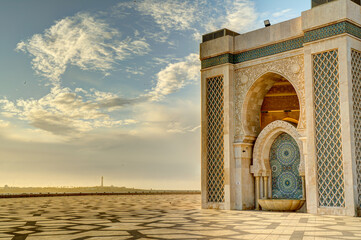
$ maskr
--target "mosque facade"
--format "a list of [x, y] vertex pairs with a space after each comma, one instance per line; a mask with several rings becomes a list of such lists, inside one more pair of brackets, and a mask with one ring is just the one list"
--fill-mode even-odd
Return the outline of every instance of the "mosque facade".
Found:
[[201, 158], [202, 180], [202, 208], [246, 210], [279, 210], [283, 207], [308, 213], [356, 216], [361, 214], [361, 7], [359, 1], [343, 0], [327, 1], [313, 0], [311, 9], [303, 12], [300, 17], [242, 34], [225, 29], [204, 35], [200, 48], [202, 104], [202, 151]]

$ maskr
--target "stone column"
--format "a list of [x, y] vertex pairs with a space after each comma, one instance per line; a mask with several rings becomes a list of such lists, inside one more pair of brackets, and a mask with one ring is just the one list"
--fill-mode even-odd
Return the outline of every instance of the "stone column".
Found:
[[251, 162], [253, 149], [253, 143], [245, 143], [233, 143], [234, 148], [235, 166], [235, 209], [240, 210], [249, 210], [254, 209], [255, 200], [254, 183], [254, 178], [250, 171]]
[[302, 180], [302, 197], [303, 195], [302, 199], [306, 199], [305, 183], [305, 176], [301, 176]]
[[256, 197], [255, 195], [256, 200], [255, 198], [255, 204], [256, 210], [259, 210], [259, 205], [258, 201], [260, 197], [260, 176], [255, 176], [255, 184], [256, 184], [255, 189]]
[[267, 199], [268, 199], [268, 176], [264, 176], [264, 180], [263, 184], [264, 190], [264, 198]]

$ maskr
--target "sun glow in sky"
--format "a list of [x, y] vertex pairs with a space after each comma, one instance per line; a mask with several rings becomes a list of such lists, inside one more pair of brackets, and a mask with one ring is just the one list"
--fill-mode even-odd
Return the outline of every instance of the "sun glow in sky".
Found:
[[0, 8], [0, 185], [21, 186], [91, 186], [100, 184], [100, 177], [104, 175], [104, 184], [141, 188], [166, 189], [200, 189], [200, 63], [198, 54], [201, 35], [224, 27], [240, 33], [263, 27], [263, 19], [269, 19], [274, 23], [300, 16], [301, 12], [310, 8], [310, 1], [222, 0], [139, 0], [123, 1], [75, 0], [71, 1], [51, 0], [1, 0]]

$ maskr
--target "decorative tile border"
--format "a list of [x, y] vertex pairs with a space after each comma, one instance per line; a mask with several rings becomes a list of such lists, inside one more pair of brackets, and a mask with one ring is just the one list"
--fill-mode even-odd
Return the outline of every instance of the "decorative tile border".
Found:
[[344, 33], [346, 33], [346, 26], [348, 22], [342, 22], [338, 23], [321, 28], [305, 32], [303, 39], [304, 43], [315, 41], [326, 38]]
[[280, 53], [285, 52], [296, 49], [302, 48], [304, 43], [315, 41], [333, 36], [342, 34], [347, 33], [352, 35], [361, 39], [361, 28], [349, 22], [342, 22], [331, 25], [317, 29], [305, 32], [304, 36], [297, 38], [255, 49], [244, 52], [237, 54], [232, 54], [230, 53], [224, 54], [210, 58], [201, 61], [201, 68], [203, 69], [219, 65], [226, 63], [230, 63], [235, 64], [240, 63], [251, 60]]
[[201, 61], [201, 67], [202, 69], [207, 68], [213, 66], [215, 66], [226, 63], [234, 63], [233, 59], [234, 55], [229, 53], [221, 55], [215, 57], [209, 58]]
[[303, 44], [302, 37], [298, 38], [297, 38], [290, 40], [288, 40], [283, 42], [270, 45], [256, 49], [244, 52], [237, 54], [234, 55], [233, 60], [233, 64], [239, 63], [259, 58], [284, 52], [303, 47]]
[[346, 26], [346, 32], [358, 38], [361, 38], [361, 28], [353, 24], [346, 22], [347, 23]]

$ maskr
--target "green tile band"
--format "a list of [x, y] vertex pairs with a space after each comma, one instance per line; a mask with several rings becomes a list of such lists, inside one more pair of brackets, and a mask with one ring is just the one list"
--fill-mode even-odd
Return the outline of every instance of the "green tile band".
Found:
[[234, 63], [233, 58], [234, 56], [235, 55], [227, 53], [229, 54], [225, 54], [210, 58], [206, 59], [201, 61], [201, 67], [202, 69], [223, 64], [226, 63]]
[[210, 58], [201, 61], [201, 68], [203, 69], [227, 63], [235, 64], [268, 56], [296, 49], [302, 48], [304, 43], [315, 41], [333, 36], [342, 34], [347, 33], [352, 35], [358, 38], [361, 38], [361, 28], [349, 22], [342, 22], [331, 25], [321, 28], [305, 32], [304, 36], [300, 37], [274, 44], [248, 51], [237, 54], [232, 54], [230, 53], [224, 54]]

